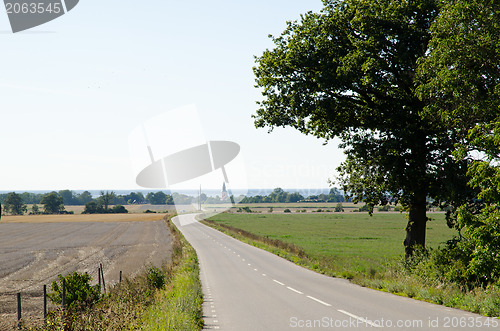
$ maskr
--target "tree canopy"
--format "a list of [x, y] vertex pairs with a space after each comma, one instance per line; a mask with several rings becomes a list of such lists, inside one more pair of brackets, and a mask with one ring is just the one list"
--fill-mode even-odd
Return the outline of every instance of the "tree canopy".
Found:
[[467, 162], [454, 160], [452, 153], [460, 137], [449, 123], [433, 113], [424, 111], [431, 101], [420, 98], [416, 93], [420, 82], [417, 70], [420, 61], [428, 55], [432, 24], [440, 13], [441, 2], [434, 0], [413, 1], [325, 0], [323, 10], [319, 13], [310, 12], [303, 15], [300, 21], [289, 22], [284, 32], [278, 37], [272, 37], [275, 47], [257, 57], [255, 66], [256, 86], [261, 88], [263, 97], [255, 116], [255, 126], [272, 128], [289, 126], [327, 141], [335, 137], [340, 137], [347, 158], [339, 168], [338, 182], [354, 202], [363, 201], [372, 209], [374, 205], [397, 201], [407, 209], [409, 218], [405, 243], [406, 256], [411, 255], [415, 246], [425, 244], [427, 197], [437, 202], [448, 201], [459, 192], [465, 191]]
[[4, 201], [4, 206], [5, 212], [9, 213], [13, 215], [21, 215], [25, 213], [27, 209], [27, 207], [24, 203], [21, 195], [14, 192], [10, 192], [6, 197]]
[[41, 204], [43, 204], [45, 213], [52, 214], [58, 214], [64, 211], [65, 210], [64, 208], [63, 197], [59, 195], [59, 194], [55, 192], [53, 192], [45, 194], [41, 200]]
[[154, 193], [153, 192], [149, 192], [146, 196], [146, 198], [149, 202], [150, 204], [157, 205], [165, 205], [167, 200], [167, 195], [161, 191]]
[[459, 231], [460, 236], [449, 243], [444, 261], [446, 274], [454, 280], [469, 285], [495, 283], [500, 277], [500, 267], [498, 263], [500, 256], [500, 18], [500, 3], [496, 1], [456, 0], [446, 4], [431, 29], [431, 40], [428, 54], [421, 62], [418, 72], [421, 82], [417, 91], [420, 98], [427, 101], [426, 112], [440, 117], [457, 131], [461, 139], [457, 144], [456, 157], [467, 162], [470, 179], [470, 190], [477, 194], [460, 205], [452, 216], [452, 223]]

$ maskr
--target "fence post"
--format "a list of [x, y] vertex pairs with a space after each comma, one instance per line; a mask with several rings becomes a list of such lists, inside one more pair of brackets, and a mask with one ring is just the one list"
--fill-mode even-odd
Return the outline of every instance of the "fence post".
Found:
[[46, 285], [43, 285], [43, 311], [44, 321], [46, 321], [47, 315], [47, 289]]
[[123, 282], [122, 281], [122, 272], [120, 269], [119, 278], [119, 283]]
[[102, 276], [102, 280], [104, 291], [104, 293], [106, 293], [106, 289], [104, 276], [103, 271], [102, 263], [100, 263], [100, 268]]
[[17, 293], [17, 318], [18, 322], [20, 321], [22, 317], [21, 310], [21, 293], [19, 293], [21, 292]]
[[101, 270], [99, 266], [98, 268], [98, 283], [100, 291], [101, 291]]

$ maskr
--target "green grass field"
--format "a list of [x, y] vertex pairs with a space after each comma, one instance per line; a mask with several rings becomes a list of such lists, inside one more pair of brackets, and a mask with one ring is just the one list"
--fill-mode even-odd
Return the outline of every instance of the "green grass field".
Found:
[[[407, 221], [405, 214], [399, 213], [376, 213], [371, 217], [366, 213], [297, 214], [218, 214], [209, 219], [263, 236], [295, 244], [303, 248], [308, 256], [337, 275], [344, 275], [348, 271], [351, 275], [386, 271], [386, 265], [403, 256], [404, 252], [403, 241], [405, 237], [405, 229]], [[447, 227], [443, 213], [430, 214], [433, 220], [427, 223], [427, 247], [436, 247], [452, 238], [455, 232]]]
[[[395, 212], [387, 213], [375, 213], [372, 218], [366, 213], [349, 213], [286, 214], [280, 213], [254, 213], [250, 214], [226, 213], [213, 216], [205, 223], [248, 243], [264, 249], [318, 272], [337, 277], [347, 278], [360, 285], [393, 293], [489, 316], [500, 316], [500, 285], [470, 290], [453, 283], [427, 278], [417, 273], [410, 272], [404, 259], [404, 249], [403, 244], [407, 220], [405, 214]], [[436, 248], [454, 236], [457, 232], [447, 227], [444, 213], [428, 213], [432, 220], [427, 225], [427, 248]], [[273, 241], [277, 239], [282, 242], [291, 243], [303, 249], [305, 256], [294, 253], [296, 250], [285, 248]], [[220, 225], [231, 226], [227, 228]]]

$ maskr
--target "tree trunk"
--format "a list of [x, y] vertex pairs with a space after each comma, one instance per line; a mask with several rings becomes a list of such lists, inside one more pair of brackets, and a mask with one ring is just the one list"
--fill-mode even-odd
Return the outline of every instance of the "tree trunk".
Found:
[[426, 231], [426, 224], [427, 220], [426, 211], [426, 198], [425, 194], [420, 194], [419, 196], [415, 197], [414, 202], [410, 205], [409, 214], [409, 218], [408, 223], [406, 229], [406, 238], [404, 242], [405, 250], [405, 256], [407, 259], [413, 255], [414, 250], [416, 246], [420, 246], [425, 247]]

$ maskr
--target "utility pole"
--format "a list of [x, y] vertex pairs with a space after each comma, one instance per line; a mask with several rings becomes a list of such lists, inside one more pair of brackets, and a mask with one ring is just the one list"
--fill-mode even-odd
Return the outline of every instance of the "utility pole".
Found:
[[199, 194], [199, 211], [201, 211], [201, 185], [200, 183]]

